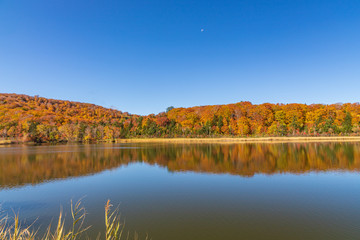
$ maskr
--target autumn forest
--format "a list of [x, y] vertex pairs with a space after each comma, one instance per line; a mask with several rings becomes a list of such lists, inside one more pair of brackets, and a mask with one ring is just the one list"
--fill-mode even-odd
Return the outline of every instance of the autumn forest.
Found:
[[233, 104], [201, 106], [186, 108], [176, 108], [170, 107], [163, 112], [156, 115], [152, 114], [145, 116], [135, 115], [91, 104], [43, 98], [44, 97], [13, 94], [0, 94], [0, 138], [21, 142], [59, 142], [76, 141], [80, 142], [101, 141], [114, 141], [120, 138], [138, 138], [161, 137], [165, 138], [180, 137], [220, 137], [225, 136], [229, 137], [264, 136], [307, 136], [360, 135], [360, 103], [333, 104], [329, 105], [319, 104], [308, 105], [304, 104], [273, 104], [267, 103], [256, 105], [249, 102], [241, 102]]

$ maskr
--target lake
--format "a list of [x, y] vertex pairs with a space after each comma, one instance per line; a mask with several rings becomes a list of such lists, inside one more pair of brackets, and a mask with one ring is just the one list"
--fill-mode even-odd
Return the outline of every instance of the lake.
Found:
[[94, 236], [104, 228], [104, 205], [109, 198], [114, 206], [119, 205], [120, 211], [126, 223], [126, 230], [132, 233], [136, 231], [143, 240], [147, 233], [153, 240], [184, 239], [287, 239], [337, 239], [341, 240], [360, 239], [360, 143], [296, 143], [216, 144], [79, 144], [34, 146], [24, 145], [0, 146], [0, 202], [5, 213], [19, 212], [22, 220], [29, 224], [36, 220], [34, 226], [42, 230], [51, 220], [55, 221], [61, 208], [69, 218], [70, 201], [82, 198], [82, 202], [87, 211], [86, 224], [93, 226], [87, 231], [87, 235]]

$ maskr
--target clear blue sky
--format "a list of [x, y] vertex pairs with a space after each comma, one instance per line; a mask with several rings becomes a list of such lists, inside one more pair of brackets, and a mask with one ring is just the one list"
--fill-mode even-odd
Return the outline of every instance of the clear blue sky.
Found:
[[180, 0], [60, 0], [56, 1], [42, 0], [0, 0], [0, 93], [17, 93], [92, 103], [138, 114], [158, 113], [165, 110], [167, 106], [183, 107], [212, 104], [221, 104], [248, 101], [255, 103], [272, 102], [320, 103], [359, 102], [360, 95], [360, 0]]

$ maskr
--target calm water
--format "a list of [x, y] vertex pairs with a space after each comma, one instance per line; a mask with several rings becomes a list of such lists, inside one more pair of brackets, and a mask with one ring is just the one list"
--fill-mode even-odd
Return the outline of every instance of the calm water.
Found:
[[108, 198], [115, 205], [120, 204], [120, 209], [126, 221], [127, 230], [131, 232], [137, 231], [142, 238], [147, 234], [154, 240], [183, 239], [317, 239], [360, 239], [360, 143], [291, 143], [289, 144], [233, 144], [229, 145], [205, 144], [111, 144], [85, 145], [25, 146], [0, 146], [0, 201], [5, 212], [19, 211], [21, 218], [30, 223], [37, 218], [36, 226], [43, 226], [51, 220], [57, 217], [61, 206], [68, 215], [70, 199], [76, 200], [84, 196], [83, 203], [88, 212], [86, 223], [93, 226], [87, 234], [96, 234], [103, 229], [103, 206]]

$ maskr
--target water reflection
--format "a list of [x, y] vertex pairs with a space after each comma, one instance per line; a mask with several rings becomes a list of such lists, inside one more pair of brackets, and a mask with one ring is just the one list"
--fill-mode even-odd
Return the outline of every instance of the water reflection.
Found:
[[[64, 214], [70, 218], [69, 205], [70, 199], [76, 200], [85, 196], [84, 203], [88, 213], [86, 224], [93, 226], [88, 232], [89, 236], [95, 236], [103, 230], [103, 207], [108, 198], [115, 204], [120, 204], [122, 214], [126, 217], [127, 229], [131, 232], [137, 231], [142, 234], [140, 239], [144, 239], [147, 233], [154, 239], [164, 240], [201, 239], [211, 240], [224, 239], [332, 239], [336, 240], [357, 239], [360, 234], [360, 184], [360, 152], [359, 143], [290, 143], [288, 144], [231, 144], [227, 145], [213, 144], [117, 144], [39, 146], [14, 146], [0, 147], [0, 202], [3, 210], [11, 215], [13, 211], [21, 213], [21, 218], [30, 223], [36, 220], [35, 228], [46, 226], [59, 215], [59, 205], [64, 209]], [[26, 184], [37, 184], [36, 186], [18, 187]], [[38, 184], [47, 181], [53, 181], [46, 184]], [[63, 181], [55, 180], [67, 178]]]
[[133, 162], [144, 162], [165, 167], [170, 171], [187, 171], [237, 175], [249, 177], [259, 173], [268, 174], [285, 173], [303, 173], [311, 171], [360, 171], [360, 143], [297, 143], [263, 144], [230, 144], [226, 145], [216, 144], [120, 144], [85, 145], [30, 146], [13, 146], [0, 148], [0, 188], [6, 188], [20, 186], [26, 184], [35, 184], [56, 179], [74, 177], [92, 174]]

